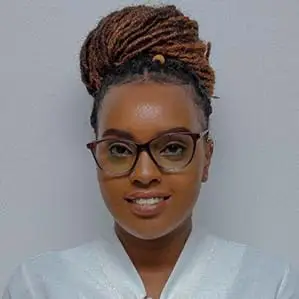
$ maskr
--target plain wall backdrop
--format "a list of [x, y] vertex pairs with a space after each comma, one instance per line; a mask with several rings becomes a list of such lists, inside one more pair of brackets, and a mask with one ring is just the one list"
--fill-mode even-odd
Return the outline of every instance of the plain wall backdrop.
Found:
[[[98, 237], [99, 231], [111, 226], [111, 220], [102, 202], [96, 180], [95, 165], [84, 144], [93, 138], [89, 120], [92, 102], [80, 80], [78, 61], [80, 47], [89, 30], [93, 28], [102, 16], [115, 9], [133, 3], [127, 0], [93, 1], [53, 0], [49, 1], [29, 0], [1, 0], [0, 5], [0, 221], [0, 294], [15, 266], [28, 257], [44, 251], [75, 246]], [[216, 145], [210, 180], [204, 187], [195, 214], [195, 220], [220, 236], [255, 246], [271, 254], [283, 255], [299, 266], [299, 58], [299, 0], [187, 0], [173, 1], [186, 13], [199, 21], [201, 38], [212, 41], [212, 63], [217, 73], [216, 94], [222, 98], [214, 101], [212, 127]]]

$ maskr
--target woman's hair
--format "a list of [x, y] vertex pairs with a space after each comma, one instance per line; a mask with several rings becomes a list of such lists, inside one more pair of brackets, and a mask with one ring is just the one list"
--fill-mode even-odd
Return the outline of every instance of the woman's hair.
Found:
[[[94, 104], [91, 116], [91, 124], [96, 133], [98, 111], [102, 100], [109, 87], [126, 83], [140, 81], [146, 81], [161, 82], [192, 86], [195, 93], [195, 102], [204, 112], [206, 127], [209, 123], [209, 117], [212, 113], [211, 100], [214, 91], [215, 77], [214, 71], [209, 63], [210, 43], [206, 43], [199, 38], [197, 22], [187, 17], [173, 5], [158, 7], [140, 5], [138, 6], [130, 6], [114, 12], [103, 18], [87, 37], [82, 47], [80, 55], [81, 78], [89, 93], [94, 99]], [[159, 59], [155, 59], [159, 53]]]

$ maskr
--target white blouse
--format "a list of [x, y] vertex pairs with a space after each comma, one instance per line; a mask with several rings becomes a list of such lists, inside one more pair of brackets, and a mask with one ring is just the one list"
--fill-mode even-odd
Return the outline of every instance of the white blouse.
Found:
[[[247, 246], [227, 241], [208, 234], [201, 230], [193, 229], [181, 255], [161, 295], [160, 299], [299, 299], [299, 275], [286, 264], [273, 258], [265, 256], [258, 251]], [[146, 297], [145, 288], [137, 272], [115, 234], [111, 233], [110, 237], [104, 237], [96, 241], [76, 248], [58, 252], [51, 252], [34, 257], [20, 266], [11, 278], [2, 298], [8, 299], [142, 299]]]

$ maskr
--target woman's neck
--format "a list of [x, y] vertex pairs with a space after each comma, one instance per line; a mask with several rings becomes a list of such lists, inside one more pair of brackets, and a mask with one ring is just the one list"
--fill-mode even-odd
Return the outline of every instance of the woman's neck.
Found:
[[166, 269], [172, 269], [175, 265], [183, 249], [192, 229], [192, 219], [190, 217], [181, 225], [175, 230], [169, 234], [158, 239], [152, 240], [145, 240], [137, 238], [122, 229], [119, 225], [115, 224], [115, 231], [118, 237], [132, 262], [138, 271], [156, 271]]

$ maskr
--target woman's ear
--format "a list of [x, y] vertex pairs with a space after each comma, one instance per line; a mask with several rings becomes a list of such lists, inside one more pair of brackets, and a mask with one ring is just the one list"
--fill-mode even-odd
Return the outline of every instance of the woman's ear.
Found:
[[202, 182], [206, 182], [208, 179], [209, 175], [209, 171], [211, 162], [214, 149], [214, 142], [212, 138], [210, 137], [208, 137], [206, 141], [205, 139], [204, 149], [205, 147], [205, 163], [202, 176]]

